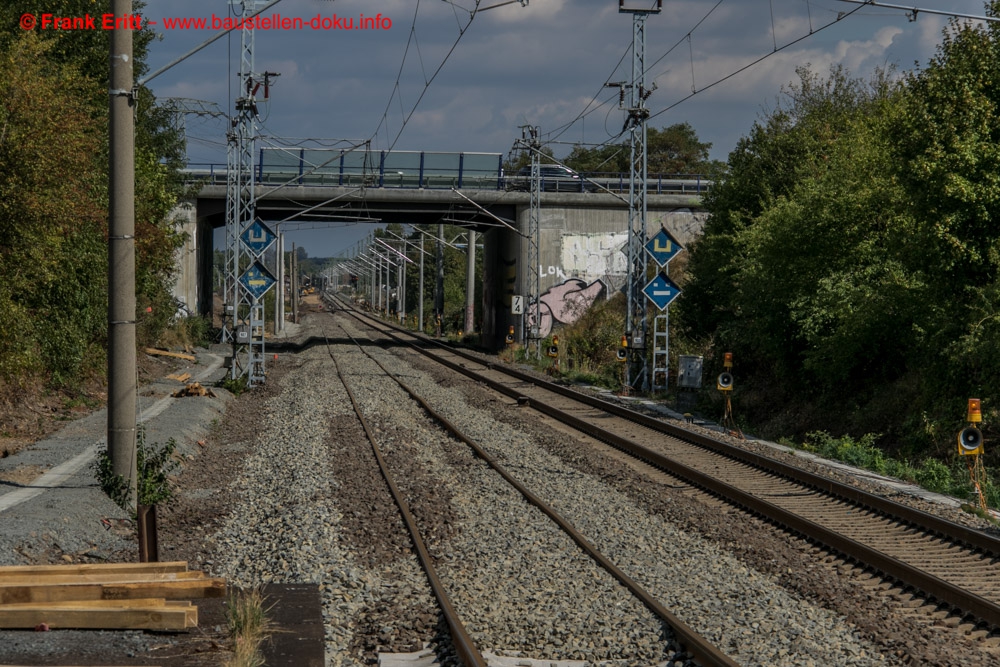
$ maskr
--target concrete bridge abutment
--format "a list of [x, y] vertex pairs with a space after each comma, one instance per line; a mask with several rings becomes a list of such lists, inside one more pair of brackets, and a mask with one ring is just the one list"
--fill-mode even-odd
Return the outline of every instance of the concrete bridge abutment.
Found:
[[[506, 228], [494, 228], [485, 235], [483, 303], [483, 344], [499, 350], [503, 345], [510, 326], [514, 326], [516, 342], [524, 342], [525, 316], [512, 314], [512, 300], [515, 295], [526, 295], [528, 271], [538, 271], [541, 298], [539, 332], [544, 338], [561, 327], [575, 322], [590, 305], [623, 289], [627, 278], [626, 248], [628, 224], [628, 204], [609, 195], [583, 194], [544, 194], [539, 222], [539, 267], [528, 267], [528, 239]], [[701, 197], [670, 195], [649, 195], [647, 199], [647, 233], [651, 238], [662, 226], [687, 247], [702, 233], [707, 214], [701, 207]], [[521, 234], [528, 234], [530, 207], [519, 204], [516, 208], [516, 225]]]

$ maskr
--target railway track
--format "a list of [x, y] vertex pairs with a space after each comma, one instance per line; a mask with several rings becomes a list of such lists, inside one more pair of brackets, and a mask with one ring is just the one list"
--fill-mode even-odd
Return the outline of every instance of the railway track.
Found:
[[[736, 663], [705, 638], [697, 633], [673, 614], [649, 592], [601, 553], [563, 517], [513, 476], [477, 442], [437, 411], [400, 377], [368, 352], [345, 328], [342, 341], [348, 340], [389, 378], [419, 404], [428, 416], [450, 435], [471, 448], [475, 455], [519, 493], [527, 502], [551, 520], [589, 558], [622, 586], [659, 620], [660, 627], [655, 631], [663, 645], [662, 664], [691, 664], [709, 667], [735, 667]], [[455, 652], [462, 665], [469, 667], [486, 667], [487, 661], [466, 627], [435, 565], [443, 554], [432, 554], [421, 533], [421, 522], [410, 508], [407, 498], [415, 493], [413, 489], [405, 490], [406, 480], [396, 480], [376, 434], [378, 428], [370, 424], [357, 398], [347, 373], [342, 371], [332, 345], [327, 338], [326, 347], [371, 446], [378, 465], [403, 518], [418, 557], [450, 632]], [[604, 621], [595, 622], [595, 640], [600, 641]], [[597, 616], [608, 612], [597, 604], [592, 613]], [[518, 604], [537, 604], [529, 599]]]
[[596, 439], [606, 443], [720, 499], [762, 518], [835, 554], [855, 568], [877, 574], [903, 594], [916, 597], [916, 603], [976, 638], [995, 636], [1000, 623], [1000, 541], [991, 535], [943, 520], [932, 515], [708, 437], [691, 432], [628, 409], [432, 341], [351, 311], [357, 319], [444, 365]]

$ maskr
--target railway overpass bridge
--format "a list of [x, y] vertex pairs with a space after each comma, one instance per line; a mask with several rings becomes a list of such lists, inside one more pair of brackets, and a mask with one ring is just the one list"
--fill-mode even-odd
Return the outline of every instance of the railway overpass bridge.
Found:
[[[263, 149], [254, 173], [258, 217], [278, 232], [293, 230], [303, 222], [434, 224], [441, 222], [473, 229], [482, 235], [484, 246], [483, 333], [486, 344], [503, 340], [508, 325], [515, 323], [510, 311], [513, 294], [523, 294], [528, 269], [539, 271], [543, 308], [542, 331], [569, 321], [583, 304], [622, 288], [627, 270], [623, 247], [627, 241], [628, 191], [627, 174], [588, 174], [586, 179], [543, 181], [541, 197], [539, 267], [527, 267], [527, 243], [522, 235], [528, 228], [531, 201], [525, 179], [503, 174], [501, 154]], [[186, 172], [197, 193], [174, 211], [189, 239], [178, 255], [179, 275], [175, 295], [190, 312], [210, 313], [212, 299], [213, 229], [226, 225], [226, 171], [224, 165], [193, 165]], [[647, 183], [647, 226], [651, 235], [662, 225], [684, 244], [700, 234], [706, 215], [700, 203], [710, 183], [697, 177], [651, 177]]]

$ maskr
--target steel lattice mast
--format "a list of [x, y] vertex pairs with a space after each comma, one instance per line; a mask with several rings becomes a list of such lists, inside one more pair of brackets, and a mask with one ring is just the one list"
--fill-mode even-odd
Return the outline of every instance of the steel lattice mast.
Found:
[[522, 138], [516, 143], [529, 151], [531, 162], [531, 173], [528, 224], [525, 236], [527, 247], [527, 259], [523, 274], [525, 281], [524, 285], [527, 309], [523, 321], [523, 332], [525, 348], [533, 344], [536, 358], [540, 358], [540, 332], [541, 318], [540, 295], [540, 168], [541, 144], [539, 138], [539, 128], [535, 126], [522, 126]]
[[648, 329], [646, 298], [643, 291], [647, 281], [647, 257], [644, 248], [647, 241], [646, 220], [647, 212], [646, 189], [647, 167], [646, 142], [646, 122], [649, 115], [644, 103], [651, 92], [645, 87], [645, 22], [648, 15], [660, 13], [663, 0], [657, 0], [656, 8], [632, 9], [624, 7], [624, 0], [619, 0], [619, 12], [631, 14], [633, 19], [632, 64], [632, 80], [629, 89], [629, 105], [627, 109], [626, 126], [630, 135], [629, 225], [627, 251], [628, 272], [627, 291], [626, 333], [629, 343], [626, 384], [629, 389], [644, 391], [648, 389], [647, 341]]
[[240, 9], [241, 37], [239, 82], [240, 91], [235, 103], [235, 114], [228, 137], [227, 210], [226, 231], [226, 319], [231, 323], [228, 331], [224, 332], [224, 339], [233, 342], [233, 355], [230, 376], [233, 380], [246, 376], [248, 386], [253, 387], [263, 383], [265, 378], [264, 345], [264, 309], [261, 298], [274, 282], [260, 258], [273, 239], [273, 234], [256, 221], [254, 163], [257, 110], [256, 94], [263, 82], [266, 97], [269, 78], [276, 75], [265, 72], [261, 78], [254, 71], [254, 23], [250, 18], [260, 6], [267, 3], [263, 0], [230, 0], [230, 4]]

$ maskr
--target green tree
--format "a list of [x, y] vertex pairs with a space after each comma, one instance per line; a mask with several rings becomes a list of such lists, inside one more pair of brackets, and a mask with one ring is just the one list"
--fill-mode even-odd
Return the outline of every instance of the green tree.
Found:
[[[984, 394], [987, 407], [1000, 387], [1000, 363], [995, 353], [1000, 340], [1000, 233], [996, 223], [1000, 213], [1000, 73], [995, 65], [1000, 54], [1000, 29], [997, 24], [977, 25], [954, 23], [946, 29], [943, 41], [926, 68], [907, 77], [906, 106], [892, 117], [890, 128], [896, 138], [893, 175], [904, 185], [910, 197], [910, 212], [918, 223], [907, 245], [909, 263], [927, 275], [927, 309], [922, 326], [926, 339], [922, 358], [928, 377], [922, 409], [941, 422], [960, 414], [965, 397]], [[987, 4], [987, 13], [1000, 16], [1000, 3], [994, 1]]]
[[106, 307], [104, 183], [99, 179], [100, 131], [85, 102], [93, 86], [72, 67], [55, 65], [48, 60], [49, 43], [27, 33], [2, 55], [6, 74], [0, 81], [0, 307], [6, 316], [0, 320], [0, 376], [9, 383], [24, 383], [29, 376], [47, 375], [58, 384], [71, 379], [86, 367], [96, 365], [102, 357], [98, 347], [104, 332]]
[[[929, 65], [895, 82], [885, 73], [863, 82], [836, 68], [824, 79], [804, 69], [773, 112], [758, 122], [729, 158], [727, 175], [705, 199], [711, 215], [704, 235], [691, 250], [688, 282], [678, 312], [687, 337], [714, 343], [713, 352], [733, 351], [746, 392], [739, 399], [745, 414], [771, 435], [788, 435], [818, 428], [834, 432], [881, 432], [891, 442], [922, 454], [927, 449], [950, 453], [967, 396], [983, 396], [988, 417], [1000, 414], [992, 399], [1000, 383], [1000, 229], [1000, 68], [1000, 28], [952, 23]], [[988, 12], [997, 16], [1000, 2], [990, 2]]]
[[[26, 33], [21, 27], [19, 20], [24, 13], [33, 14], [38, 20], [38, 27], [29, 32], [49, 43], [47, 58], [53, 63], [74, 66], [83, 78], [97, 82], [108, 82], [109, 73], [109, 57], [111, 31], [99, 29], [95, 30], [41, 30], [41, 16], [46, 13], [64, 17], [82, 17], [89, 14], [98, 23], [101, 16], [112, 12], [112, 0], [19, 0], [0, 5], [0, 53], [11, 50], [15, 42]], [[155, 38], [155, 33], [147, 28], [133, 33], [134, 71], [138, 79], [146, 70], [146, 59], [150, 45]], [[88, 99], [99, 109], [107, 106], [107, 92], [105, 88], [88, 91]], [[146, 2], [133, 1], [133, 14], [141, 14]]]
[[[414, 229], [408, 234], [403, 234], [403, 229], [400, 225], [397, 232], [414, 245], [406, 250], [413, 263], [406, 262], [406, 303], [408, 316], [413, 317], [418, 312], [420, 291], [419, 268], [420, 260], [417, 248], [421, 247], [421, 237], [423, 237], [424, 261], [424, 279], [423, 284], [425, 325], [433, 329], [434, 298], [436, 282], [436, 244], [434, 239]], [[454, 332], [464, 328], [467, 253], [464, 248], [445, 245], [443, 249], [444, 261], [444, 310], [442, 321], [446, 331]], [[482, 323], [481, 300], [483, 261], [482, 250], [477, 250], [476, 275], [475, 322]], [[464, 243], [466, 230], [458, 226], [444, 225], [444, 239], [452, 245]], [[425, 232], [437, 237], [437, 225], [425, 227]]]
[[[709, 150], [713, 144], [700, 141], [694, 128], [684, 121], [662, 129], [647, 127], [647, 168], [649, 174], [704, 174], [716, 171], [721, 165], [709, 160]], [[629, 172], [630, 146], [628, 140], [620, 143], [590, 148], [577, 144], [563, 162], [579, 172]]]
[[590, 148], [580, 145], [575, 145], [564, 161], [566, 165], [577, 171], [585, 173], [606, 172], [629, 172], [629, 148], [627, 144], [613, 144]]
[[[9, 73], [0, 84], [0, 231], [0, 301], [16, 321], [2, 325], [0, 375], [7, 382], [25, 383], [29, 375], [46, 377], [58, 385], [71, 384], [87, 373], [103, 374], [107, 298], [106, 267], [108, 140], [107, 100], [109, 31], [23, 31], [18, 24], [21, 13], [98, 17], [110, 11], [110, 1], [62, 0], [43, 2], [28, 1], [0, 7], [0, 55]], [[183, 155], [183, 143], [148, 90], [140, 87], [136, 105], [136, 281], [139, 345], [152, 344], [173, 315], [176, 307], [170, 293], [174, 272], [173, 254], [182, 239], [167, 216], [183, 190], [177, 170]], [[135, 33], [133, 62], [137, 77], [145, 70], [144, 58], [154, 34], [147, 29]]]
[[[718, 349], [735, 352], [741, 371], [770, 393], [777, 404], [797, 403], [799, 414], [817, 415], [801, 404], [836, 399], [841, 407], [855, 407], [861, 423], [881, 389], [909, 372], [907, 353], [918, 340], [912, 326], [924, 286], [900, 250], [913, 230], [913, 221], [905, 212], [905, 193], [890, 176], [891, 146], [883, 117], [900, 103], [900, 91], [884, 73], [866, 81], [854, 79], [837, 67], [824, 79], [804, 68], [776, 111], [755, 126], [730, 157], [727, 176], [705, 200], [711, 214], [704, 237], [693, 247], [684, 299], [678, 308], [687, 336], [714, 338]], [[762, 403], [754, 416], [763, 418], [776, 407]], [[793, 387], [789, 397], [772, 395], [782, 387]], [[793, 428], [809, 427], [807, 418]]]
[[[521, 150], [514, 153], [510, 153], [504, 163], [504, 173], [509, 176], [515, 176], [523, 168], [531, 165], [531, 156], [529, 150]], [[540, 158], [542, 163], [549, 163], [553, 162], [554, 158], [554, 154], [551, 148], [547, 146], [543, 146], [539, 149], [543, 155], [553, 158], [553, 160], [549, 160], [544, 157]]]

